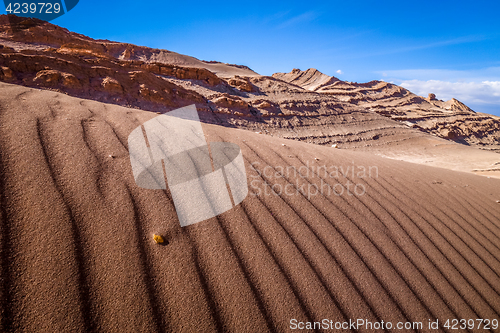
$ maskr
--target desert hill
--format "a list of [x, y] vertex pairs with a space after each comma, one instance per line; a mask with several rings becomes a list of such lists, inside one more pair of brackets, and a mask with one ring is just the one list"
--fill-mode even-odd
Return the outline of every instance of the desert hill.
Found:
[[225, 64], [214, 61], [202, 61], [190, 56], [184, 55], [166, 50], [161, 50], [124, 43], [115, 42], [107, 40], [96, 40], [43, 21], [36, 19], [28, 19], [11, 15], [2, 15], [0, 22], [1, 26], [0, 31], [8, 35], [13, 47], [19, 49], [38, 49], [57, 48], [70, 49], [74, 52], [113, 57], [123, 60], [137, 60], [148, 63], [163, 63], [187, 67], [202, 68], [206, 68], [217, 74], [222, 76], [243, 75], [257, 75], [252, 70], [244, 66]]
[[335, 96], [342, 101], [362, 107], [426, 132], [448, 139], [462, 140], [468, 144], [485, 146], [492, 145], [494, 150], [499, 143], [499, 136], [500, 124], [497, 117], [482, 114], [478, 114], [456, 99], [446, 101], [438, 100], [434, 94], [430, 94], [427, 98], [420, 97], [402, 87], [382, 81], [373, 81], [366, 83], [357, 83], [341, 81], [334, 77], [330, 77], [314, 69], [309, 69], [305, 72], [295, 69], [288, 73], [274, 73], [274, 77], [299, 86], [308, 90]]
[[[249, 130], [267, 135], [345, 149], [365, 151], [391, 158], [495, 176], [499, 176], [498, 155], [500, 136], [500, 121], [498, 117], [476, 113], [458, 100], [440, 101], [432, 95], [426, 98], [418, 96], [399, 86], [381, 81], [358, 83], [342, 81], [313, 69], [303, 71], [295, 69], [288, 73], [277, 73], [272, 76], [259, 75], [247, 67], [200, 60], [173, 52], [109, 41], [92, 39], [46, 22], [3, 15], [0, 20], [0, 80], [9, 83], [62, 92], [72, 96], [157, 112], [164, 112], [195, 103], [204, 122]], [[23, 28], [14, 29], [13, 24]]]
[[[150, 112], [70, 96], [61, 93], [0, 82], [0, 332], [289, 332], [292, 318], [302, 323], [327, 319], [337, 322], [362, 319], [373, 322], [427, 322], [438, 320], [443, 326], [448, 318], [499, 319], [500, 308], [500, 180], [379, 157], [366, 152], [339, 149], [258, 134], [244, 130], [203, 123], [207, 141], [231, 141], [242, 147], [250, 193], [240, 206], [207, 221], [181, 229], [169, 191], [140, 189], [134, 182], [126, 139], [134, 128], [158, 115]], [[153, 233], [164, 235], [167, 244], [158, 246], [152, 239]], [[335, 167], [342, 172], [325, 174], [320, 167]], [[378, 114], [365, 112], [362, 116], [391, 121]], [[360, 332], [388, 331], [359, 328]], [[429, 331], [415, 328], [397, 332]], [[302, 170], [300, 176], [288, 170]], [[325, 184], [336, 190], [328, 193]], [[314, 185], [323, 190], [314, 193]]]

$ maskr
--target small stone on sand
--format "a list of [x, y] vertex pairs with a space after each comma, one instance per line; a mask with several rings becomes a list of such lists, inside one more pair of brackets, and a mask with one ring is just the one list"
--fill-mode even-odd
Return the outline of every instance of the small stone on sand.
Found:
[[164, 240], [162, 236], [154, 234], [153, 237], [154, 241], [158, 244], [160, 244], [164, 242]]

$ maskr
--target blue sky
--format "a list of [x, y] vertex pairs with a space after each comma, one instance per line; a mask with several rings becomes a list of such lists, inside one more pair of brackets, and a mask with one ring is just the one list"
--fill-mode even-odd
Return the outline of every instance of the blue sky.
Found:
[[207, 2], [106, 0], [102, 1], [82, 0], [72, 11], [52, 22], [74, 31], [96, 38], [113, 40], [166, 49], [204, 59], [247, 65], [262, 75], [270, 75], [275, 72], [288, 72], [294, 68], [306, 69], [311, 67], [344, 80], [362, 82], [373, 80], [383, 80], [400, 84], [421, 95], [433, 92], [441, 99], [458, 98], [477, 111], [500, 115], [500, 1], [388, 1], [384, 0], [332, 1], [224, 1], [216, 3]]

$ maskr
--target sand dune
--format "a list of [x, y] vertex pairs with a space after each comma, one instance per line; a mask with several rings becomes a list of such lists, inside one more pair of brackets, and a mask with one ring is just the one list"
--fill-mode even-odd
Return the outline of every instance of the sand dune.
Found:
[[[156, 114], [72, 97], [63, 94], [0, 83], [0, 220], [1, 332], [288, 332], [291, 320], [310, 322], [326, 319], [340, 322], [359, 319], [397, 323], [409, 321], [423, 322], [425, 328], [429, 319], [498, 319], [500, 312], [500, 203], [500, 180], [382, 158], [372, 155], [265, 136], [247, 131], [203, 124], [208, 141], [232, 141], [242, 148], [251, 193], [239, 206], [215, 218], [181, 229], [169, 191], [147, 190], [135, 186], [127, 149], [127, 136], [136, 127]], [[349, 181], [364, 190], [363, 195], [336, 194]], [[152, 233], [162, 234], [169, 244], [161, 246], [154, 243]], [[330, 172], [341, 167], [346, 174], [326, 174], [320, 166], [328, 167]], [[371, 170], [371, 176], [359, 174], [361, 169]], [[314, 195], [314, 185], [323, 189]], [[338, 190], [328, 194], [327, 186]], [[303, 177], [291, 171], [302, 170]]]

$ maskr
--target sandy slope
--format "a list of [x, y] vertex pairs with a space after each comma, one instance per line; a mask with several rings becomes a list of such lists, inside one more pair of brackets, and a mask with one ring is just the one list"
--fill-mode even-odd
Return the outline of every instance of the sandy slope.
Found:
[[[500, 206], [500, 180], [387, 159], [362, 153], [336, 149], [260, 135], [247, 131], [203, 124], [208, 141], [231, 141], [243, 148], [251, 194], [238, 207], [210, 220], [181, 229], [169, 192], [137, 188], [132, 175], [127, 148], [127, 135], [137, 126], [156, 114], [70, 97], [62, 94], [0, 83], [0, 267], [1, 331], [30, 332], [286, 332], [293, 317], [299, 321], [365, 319], [384, 322], [443, 320], [450, 318], [498, 318], [500, 314]], [[367, 190], [363, 195], [314, 193], [311, 186], [346, 185], [348, 180]], [[356, 174], [325, 174], [319, 167], [355, 168]], [[151, 234], [160, 232], [169, 242], [164, 246], [155, 245]], [[361, 167], [373, 167], [371, 177], [358, 174]], [[269, 185], [277, 191], [288, 187], [288, 194], [271, 194]], [[292, 173], [291, 165], [302, 172], [304, 178]], [[298, 193], [289, 183], [306, 192]]]
[[405, 161], [459, 171], [470, 172], [488, 177], [500, 178], [500, 157], [498, 153], [460, 144], [440, 138], [429, 136], [423, 136], [419, 137], [408, 137], [398, 141], [392, 141], [388, 140], [377, 145], [373, 145], [365, 147], [358, 147], [357, 150], [363, 151], [392, 159]]

